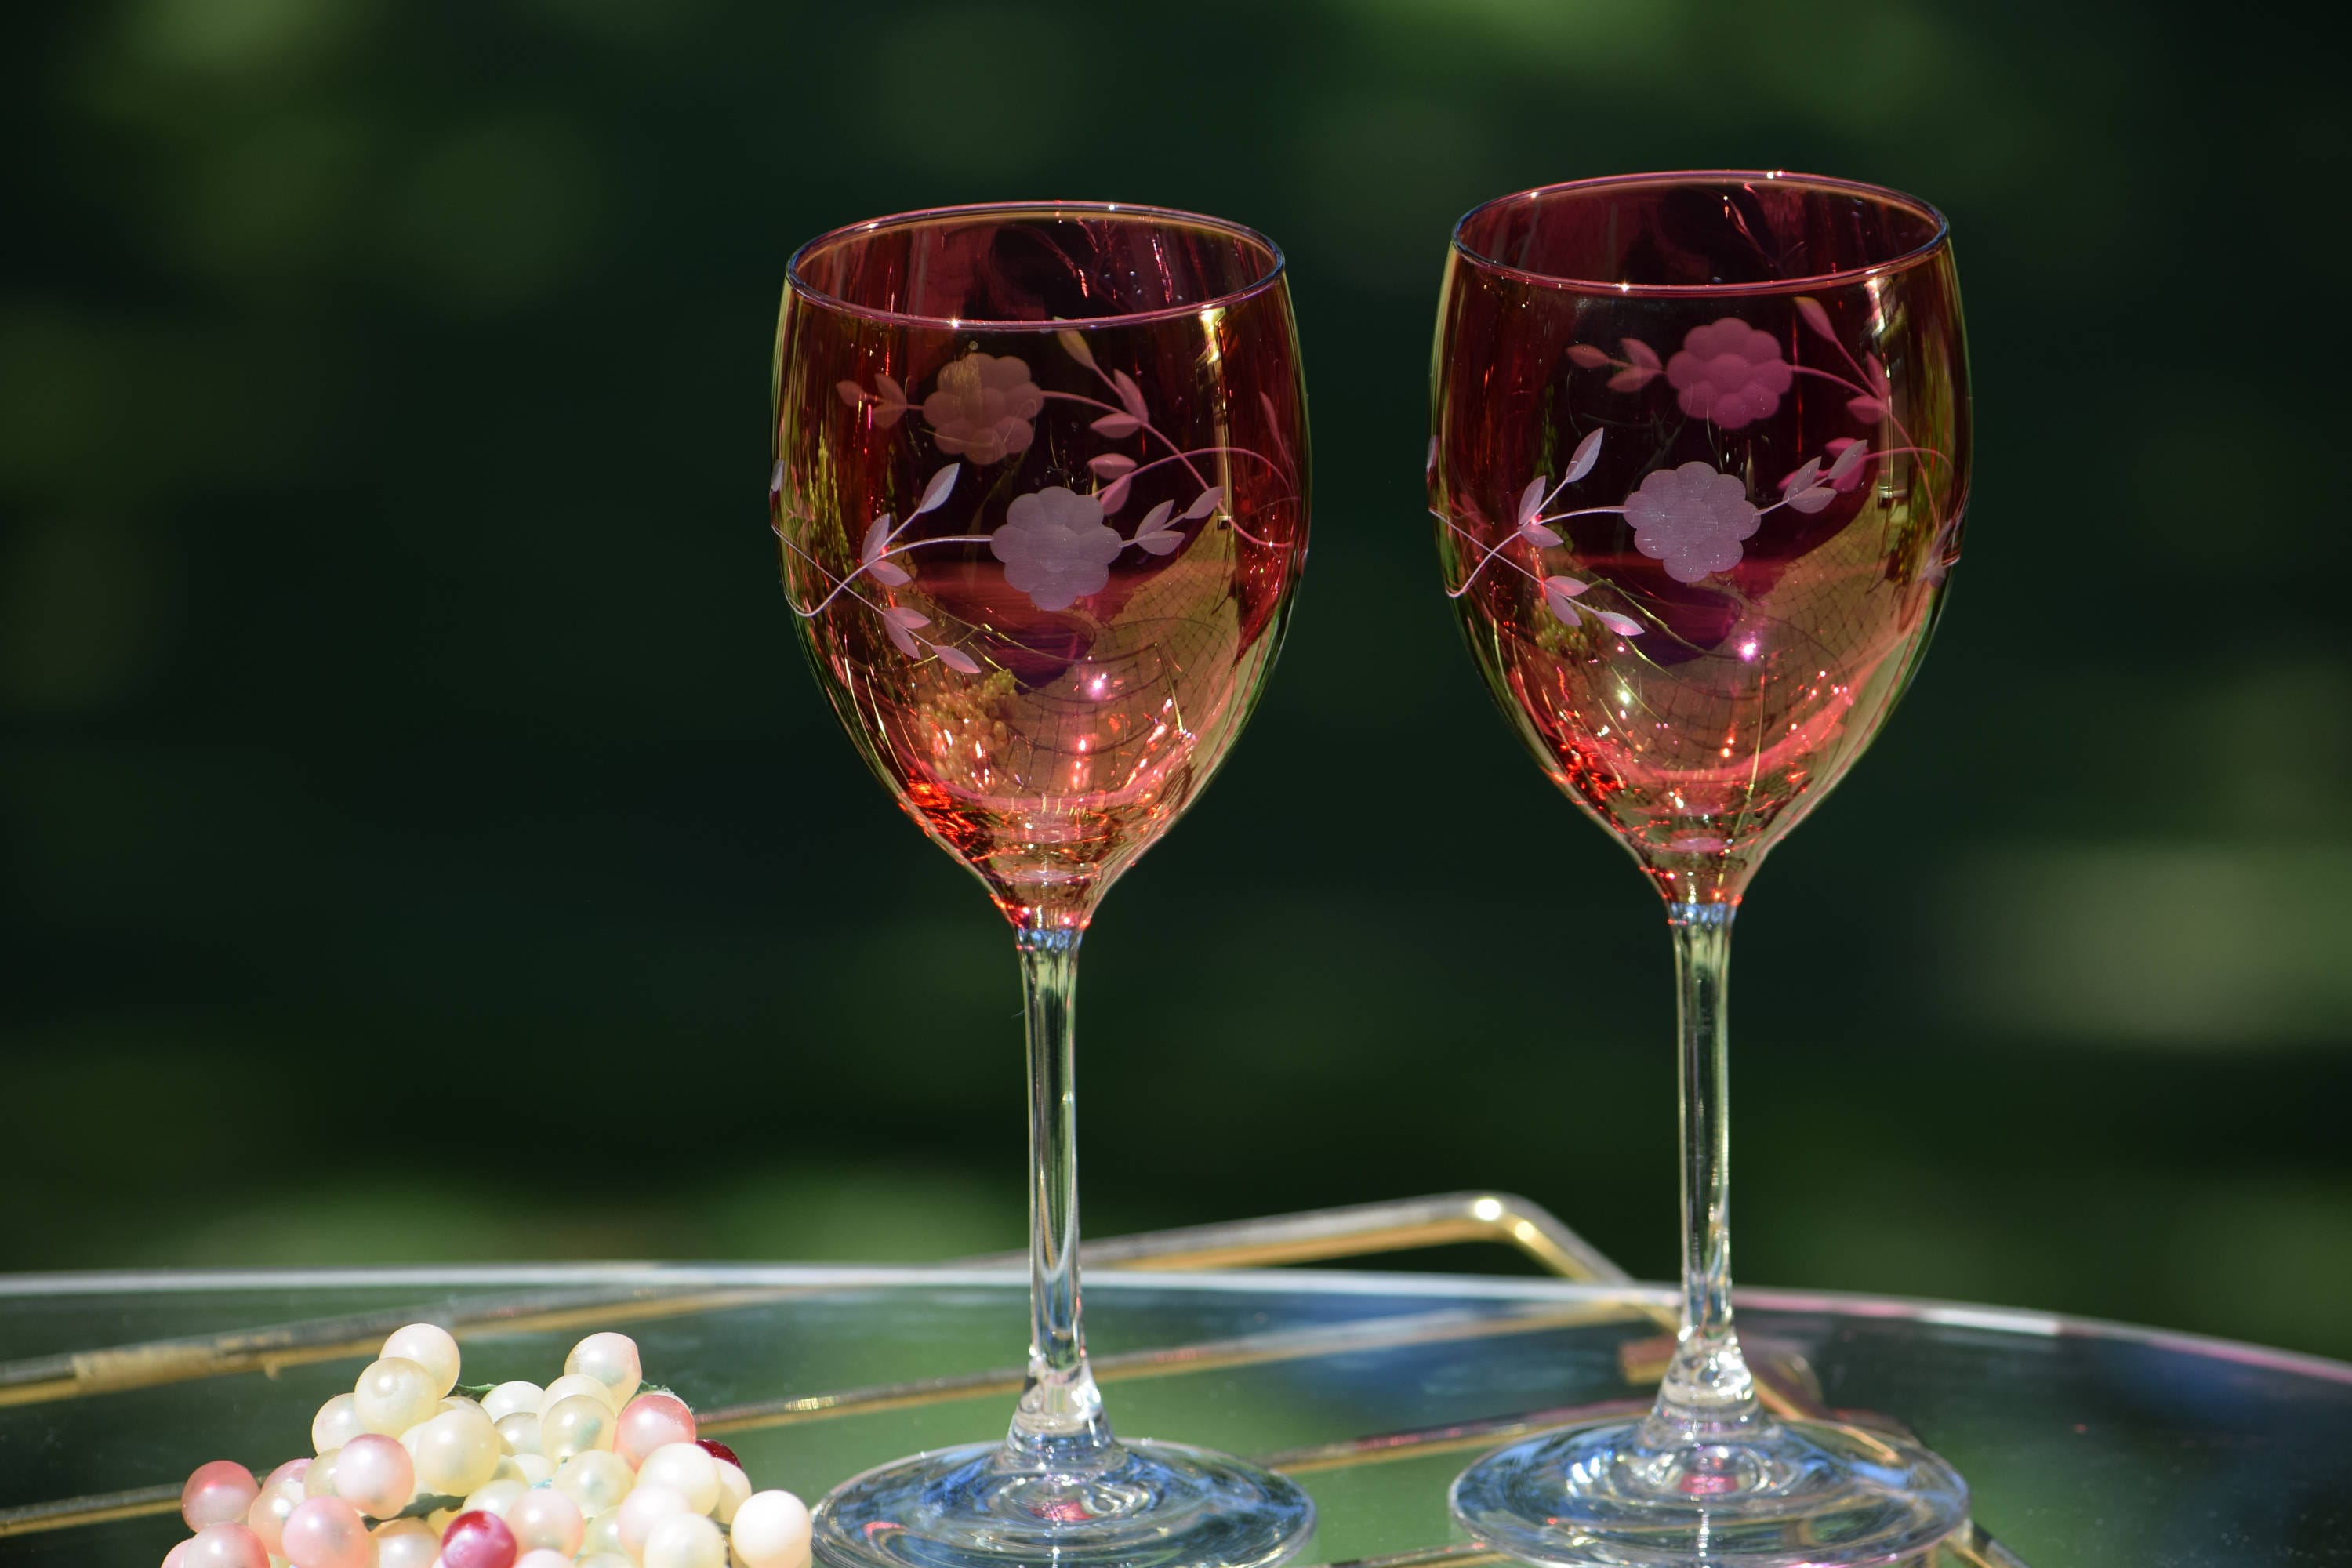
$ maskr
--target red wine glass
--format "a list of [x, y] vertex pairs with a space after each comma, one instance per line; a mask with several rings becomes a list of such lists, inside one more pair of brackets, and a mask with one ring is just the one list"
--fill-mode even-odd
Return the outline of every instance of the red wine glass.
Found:
[[1307, 550], [1308, 505], [1304, 389], [1281, 255], [1263, 236], [1215, 219], [1148, 207], [1061, 203], [949, 208], [865, 222], [814, 239], [792, 258], [778, 329], [772, 516], [785, 590], [818, 682], [866, 761], [915, 823], [980, 879], [1014, 931], [1024, 985], [1030, 1082], [1032, 1337], [1027, 1384], [1005, 1440], [916, 1456], [848, 1480], [814, 1510], [814, 1552], [837, 1568], [978, 1568], [1050, 1562], [1070, 1568], [1254, 1568], [1289, 1555], [1312, 1528], [1313, 1505], [1292, 1481], [1232, 1458], [1175, 1444], [1115, 1439], [1087, 1366], [1079, 1316], [1072, 1033], [1076, 957], [1098, 900], [1115, 879], [1165, 833], [1228, 754], [1275, 659]]
[[1763, 1410], [1734, 1330], [1728, 1269], [1725, 987], [1732, 920], [1761, 858], [1834, 786], [1885, 721], [1925, 652], [1958, 549], [1969, 482], [1969, 404], [1961, 315], [1946, 221], [1926, 204], [1882, 188], [1782, 174], [1714, 172], [1589, 180], [1514, 195], [1474, 209], [1456, 227], [1441, 302], [1428, 482], [1445, 584], [1482, 676], [1549, 777], [1631, 851], [1666, 901], [1680, 997], [1684, 1306], [1676, 1352], [1649, 1415], [1549, 1432], [1488, 1455], [1456, 1479], [1452, 1506], [1472, 1535], [1507, 1554], [1543, 1563], [1748, 1567], [1885, 1563], [1947, 1538], [1965, 1522], [1968, 1490], [1948, 1464], [1904, 1436], [1847, 1422], [1780, 1419]]

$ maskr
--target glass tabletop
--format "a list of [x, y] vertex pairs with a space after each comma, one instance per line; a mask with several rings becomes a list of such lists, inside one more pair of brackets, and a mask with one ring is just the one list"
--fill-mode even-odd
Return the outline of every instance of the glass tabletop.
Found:
[[[551, 1376], [574, 1340], [602, 1327], [637, 1338], [649, 1379], [672, 1385], [740, 1456], [757, 1486], [784, 1486], [812, 1500], [851, 1473], [912, 1451], [1000, 1436], [1020, 1383], [1026, 1277], [1016, 1269], [620, 1266], [585, 1268], [0, 1278], [0, 1560], [56, 1564], [156, 1563], [178, 1538], [177, 1484], [199, 1461], [233, 1457], [259, 1471], [308, 1452], [316, 1406], [350, 1385], [390, 1325], [433, 1319], [460, 1334], [467, 1381]], [[2145, 1568], [2352, 1563], [2352, 1366], [2222, 1342], [2014, 1310], [1753, 1289], [1739, 1296], [1743, 1331], [1776, 1399], [1791, 1408], [1838, 1408], [1911, 1428], [1970, 1479], [1982, 1538], [1941, 1561]], [[1304, 1562], [1473, 1563], [1484, 1556], [1448, 1523], [1445, 1486], [1474, 1456], [1521, 1431], [1648, 1397], [1664, 1363], [1672, 1294], [1624, 1282], [1325, 1270], [1131, 1272], [1104, 1262], [1087, 1279], [1089, 1341], [1118, 1428], [1255, 1456], [1297, 1476], [1318, 1500], [1321, 1523]]]

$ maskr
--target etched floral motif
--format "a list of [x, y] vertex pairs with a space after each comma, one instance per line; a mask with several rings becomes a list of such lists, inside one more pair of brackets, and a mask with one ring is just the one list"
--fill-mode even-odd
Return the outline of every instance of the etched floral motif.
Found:
[[1741, 542], [1755, 534], [1759, 525], [1758, 509], [1748, 500], [1744, 484], [1737, 476], [1720, 472], [1705, 462], [1692, 461], [1675, 468], [1653, 471], [1625, 503], [1624, 515], [1635, 531], [1633, 543], [1643, 555], [1661, 561], [1669, 577], [1691, 584], [1737, 565], [1743, 555]]
[[1666, 362], [1665, 375], [1676, 391], [1679, 406], [1686, 415], [1709, 420], [1722, 429], [1735, 429], [1771, 415], [1792, 383], [1793, 370], [1781, 355], [1777, 340], [1734, 316], [1689, 331], [1683, 348]]
[[1027, 363], [1019, 358], [975, 352], [940, 369], [935, 391], [922, 404], [922, 413], [940, 450], [986, 467], [1026, 449], [1034, 439], [1033, 421], [1044, 406], [1044, 395], [1032, 380]]
[[1110, 563], [1129, 542], [1103, 521], [1103, 505], [1096, 496], [1078, 494], [1062, 487], [1055, 487], [1016, 498], [1007, 509], [1005, 521], [988, 537], [991, 552], [1003, 563], [1006, 583], [1026, 595], [1039, 610], [1060, 611], [1108, 584]]

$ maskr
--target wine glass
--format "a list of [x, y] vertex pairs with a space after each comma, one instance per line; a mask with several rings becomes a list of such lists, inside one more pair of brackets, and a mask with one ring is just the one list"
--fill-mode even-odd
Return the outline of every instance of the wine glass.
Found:
[[1312, 1502], [1289, 1479], [1228, 1457], [1175, 1444], [1115, 1439], [1087, 1364], [1080, 1318], [1072, 1032], [1076, 958], [1101, 895], [1171, 826], [1226, 757], [1271, 669], [1307, 552], [1308, 506], [1304, 390], [1281, 253], [1260, 234], [1215, 219], [1150, 207], [1056, 202], [956, 207], [864, 222], [810, 241], [791, 260], [778, 329], [772, 516], [786, 592], [817, 679], [860, 753], [917, 825], [980, 879], [1013, 929], [1024, 988], [1030, 1094], [1032, 1334], [1026, 1385], [1005, 1440], [917, 1456], [853, 1478], [814, 1510], [815, 1552], [835, 1565], [1121, 1564], [1123, 1568], [1250, 1568], [1286, 1557], [1312, 1528]]
[[1650, 1415], [1549, 1432], [1488, 1455], [1454, 1483], [1454, 1517], [1478, 1540], [1517, 1558], [1561, 1564], [1844, 1564], [1887, 1562], [1947, 1538], [1966, 1521], [1966, 1485], [1944, 1461], [1899, 1435], [1847, 1422], [1780, 1419], [1762, 1408], [1733, 1328], [1728, 1268], [1725, 986], [1733, 916], [1763, 855], [1836, 784], [1886, 718], [1924, 654], [1958, 548], [1968, 488], [1969, 417], [1961, 318], [1946, 220], [1927, 204], [1883, 188], [1779, 173], [1716, 172], [1631, 176], [1566, 184], [1507, 196], [1473, 210], [1457, 226], [1442, 294], [1428, 481], [1446, 586], [1481, 674], [1548, 775], [1631, 851], [1666, 900], [1680, 997], [1684, 1296], [1677, 1347]]

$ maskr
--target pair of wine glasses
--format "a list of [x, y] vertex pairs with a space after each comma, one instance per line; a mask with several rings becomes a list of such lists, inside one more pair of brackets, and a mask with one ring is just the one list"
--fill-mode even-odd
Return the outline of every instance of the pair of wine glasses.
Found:
[[[1651, 1415], [1542, 1434], [1481, 1458], [1453, 1485], [1453, 1513], [1474, 1538], [1514, 1558], [1557, 1564], [1846, 1564], [1895, 1561], [1965, 1528], [1967, 1488], [1937, 1456], [1874, 1427], [1767, 1415], [1735, 1337], [1728, 1276], [1724, 994], [1733, 915], [1762, 856], [1835, 784], [1886, 718], [1925, 650], [1960, 542], [1970, 436], [1962, 324], [1946, 222], [1931, 206], [1887, 189], [1782, 173], [1716, 172], [1592, 179], [1513, 195], [1474, 209], [1456, 228], [1441, 292], [1427, 485], [1444, 587], [1486, 683], [1547, 774], [1632, 852], [1666, 902], [1680, 994], [1684, 1307], [1677, 1347]], [[928, 835], [980, 878], [1014, 930], [1024, 981], [1030, 1077], [1032, 1332], [1027, 1384], [1005, 1440], [909, 1458], [845, 1482], [816, 1510], [816, 1552], [835, 1568], [1261, 1568], [1297, 1550], [1313, 1526], [1312, 1502], [1285, 1477], [1205, 1449], [1114, 1437], [1087, 1363], [1079, 1317], [1073, 1037], [1075, 960], [1098, 900], [1202, 790], [1237, 737], [1272, 666], [1307, 553], [1310, 484], [1304, 385], [1281, 252], [1247, 227], [1155, 207], [1055, 202], [941, 209], [861, 223], [814, 240], [792, 258], [778, 330], [772, 518], [786, 592], [820, 684], [865, 760]]]

